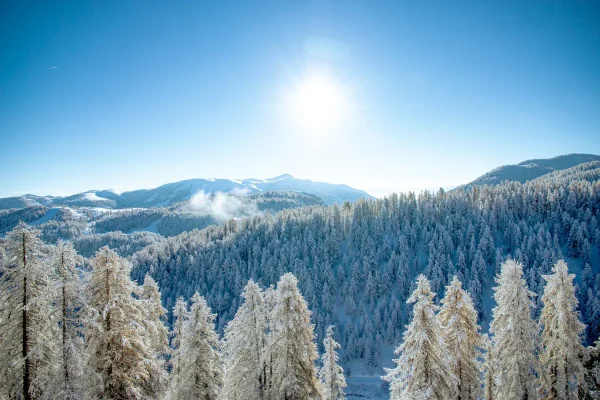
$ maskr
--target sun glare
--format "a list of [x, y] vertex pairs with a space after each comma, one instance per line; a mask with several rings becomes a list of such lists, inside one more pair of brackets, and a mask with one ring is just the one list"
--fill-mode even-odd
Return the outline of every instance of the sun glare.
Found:
[[322, 135], [328, 133], [339, 127], [347, 117], [348, 109], [347, 103], [348, 99], [343, 86], [330, 77], [322, 74], [310, 74], [297, 82], [297, 83], [292, 89], [289, 97], [289, 108], [295, 123], [306, 133], [316, 135]]

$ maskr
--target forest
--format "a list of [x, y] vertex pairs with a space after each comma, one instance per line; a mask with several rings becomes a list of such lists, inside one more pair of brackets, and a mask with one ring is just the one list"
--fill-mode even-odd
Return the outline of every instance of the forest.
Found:
[[[264, 289], [250, 279], [243, 289], [240, 306], [220, 336], [215, 329], [215, 316], [205, 298], [196, 291], [189, 300], [179, 297], [172, 309], [172, 329], [167, 328], [158, 284], [147, 274], [140, 286], [130, 278], [130, 263], [105, 246], [90, 261], [91, 271], [79, 270], [80, 258], [70, 243], [59, 242], [57, 246], [46, 246], [39, 238], [40, 233], [21, 223], [10, 233], [3, 253], [0, 286], [0, 395], [4, 398], [39, 399], [320, 399], [345, 399], [346, 378], [338, 358], [339, 343], [335, 340], [333, 324], [326, 329], [322, 354], [319, 358], [310, 310], [293, 273], [282, 274], [276, 285]], [[383, 379], [389, 383], [390, 399], [599, 399], [600, 345], [586, 348], [582, 342], [585, 325], [581, 322], [573, 279], [564, 260], [558, 260], [546, 276], [538, 321], [533, 318], [535, 293], [528, 289], [521, 263], [510, 258], [502, 262], [493, 295], [495, 301], [489, 333], [482, 335], [474, 302], [455, 274], [450, 281], [438, 306], [429, 279], [421, 273], [407, 302], [412, 314], [396, 352], [396, 367], [387, 369]]]
[[[24, 361], [33, 359], [22, 347], [30, 349], [52, 365], [29, 383], [33, 394], [40, 382], [57, 382], [53, 394], [66, 389], [55, 376], [61, 365], [55, 358], [61, 348], [60, 337], [72, 336], [68, 353], [81, 357], [70, 364], [94, 366], [94, 382], [79, 383], [92, 398], [108, 388], [102, 371], [117, 362], [106, 354], [129, 333], [139, 338], [127, 342], [152, 368], [146, 372], [152, 387], [168, 397], [177, 378], [178, 349], [213, 360], [216, 369], [204, 373], [216, 382], [212, 394], [245, 399], [229, 392], [227, 373], [245, 359], [265, 363], [275, 332], [283, 326], [299, 325], [286, 353], [298, 363], [297, 351], [306, 356], [302, 365], [307, 381], [299, 385], [312, 394], [293, 398], [319, 398], [327, 386], [315, 371], [327, 364], [317, 356], [328, 354], [330, 370], [347, 379], [353, 372], [345, 366], [357, 360], [375, 373], [392, 362], [382, 350], [387, 346], [398, 347], [396, 364], [383, 375], [393, 398], [447, 398], [463, 390], [451, 357], [464, 352], [471, 363], [468, 398], [525, 398], [503, 397], [503, 379], [529, 383], [519, 389], [529, 398], [577, 398], [548, 395], [552, 388], [595, 398], [595, 342], [600, 334], [599, 216], [600, 196], [597, 165], [590, 163], [524, 183], [508, 182], [495, 186], [477, 186], [464, 190], [394, 194], [381, 199], [366, 199], [329, 206], [312, 205], [235, 219], [169, 237], [149, 232], [78, 233], [70, 239], [47, 227], [59, 225], [68, 232], [82, 222], [73, 216], [39, 225], [40, 231], [19, 223], [2, 242], [2, 335], [7, 382], [1, 386], [10, 393], [23, 393]], [[255, 301], [263, 303], [260, 347], [254, 355], [244, 355], [238, 344], [227, 344], [228, 337], [247, 337], [245, 324], [237, 321], [246, 311], [250, 287], [257, 293]], [[559, 376], [544, 377], [555, 355], [547, 355], [545, 334], [555, 337], [559, 328], [558, 338], [569, 342]], [[281, 326], [271, 321], [280, 300], [282, 279], [296, 297], [292, 321]], [[428, 354], [417, 346], [426, 346], [439, 364], [435, 373], [425, 373], [437, 382], [407, 381], [407, 369], [434, 363], [414, 358], [414, 354]], [[106, 270], [110, 264], [115, 278], [122, 287], [110, 298], [99, 288], [98, 271]], [[49, 323], [48, 327], [32, 327], [34, 334], [23, 346], [23, 312], [31, 309], [31, 323]], [[59, 293], [63, 287], [79, 288], [70, 295], [74, 303], [61, 321]], [[259, 398], [282, 398], [267, 393], [275, 377], [264, 372], [257, 378]], [[128, 306], [111, 319], [111, 326], [122, 324], [123, 331], [105, 338], [107, 309]], [[124, 378], [133, 388], [126, 389], [122, 382], [110, 390], [135, 390], [138, 398], [153, 398], [147, 388], [131, 383], [142, 376]], [[184, 330], [202, 329], [207, 342], [184, 345]], [[523, 340], [514, 344], [501, 328], [522, 324]], [[193, 312], [205, 314], [206, 326], [193, 328], [186, 322]], [[278, 378], [279, 389], [296, 388], [295, 378]], [[561, 290], [561, 304], [548, 303], [548, 290]], [[468, 328], [473, 340], [457, 345], [451, 335], [465, 336]], [[24, 277], [30, 272], [31, 297], [24, 296]], [[518, 311], [506, 303], [506, 294], [520, 299]], [[103, 367], [89, 361], [90, 352], [103, 357]], [[67, 284], [59, 271], [67, 269], [76, 283]], [[69, 268], [59, 266], [56, 253], [63, 252]], [[439, 384], [440, 392], [425, 394], [419, 391]], [[281, 361], [269, 355], [268, 371]], [[116, 214], [118, 224], [128, 223], [125, 214]], [[144, 218], [149, 211], [131, 213], [132, 218]], [[502, 378], [506, 371], [517, 371], [521, 375]], [[28, 273], [23, 259], [36, 265]], [[64, 326], [71, 326], [75, 333], [64, 333]], [[462, 313], [458, 327], [454, 313]], [[31, 250], [21, 247], [31, 241]]]

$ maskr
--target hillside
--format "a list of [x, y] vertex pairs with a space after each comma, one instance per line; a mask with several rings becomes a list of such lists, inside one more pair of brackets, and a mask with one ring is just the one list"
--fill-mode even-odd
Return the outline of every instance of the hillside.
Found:
[[581, 164], [596, 161], [600, 161], [600, 156], [589, 154], [567, 154], [548, 159], [537, 159], [527, 160], [514, 165], [507, 165], [496, 168], [469, 183], [459, 187], [459, 189], [466, 189], [476, 185], [497, 185], [505, 181], [514, 181], [522, 183], [538, 178], [550, 173], [574, 167]]
[[536, 315], [540, 309], [544, 281], [542, 277], [558, 259], [565, 258], [571, 272], [577, 274], [578, 294], [584, 322], [588, 324], [586, 340], [589, 345], [600, 335], [600, 323], [593, 311], [595, 295], [588, 296], [600, 287], [600, 227], [600, 184], [599, 180], [573, 179], [586, 169], [575, 167], [542, 180], [525, 183], [512, 182], [477, 190], [395, 195], [375, 200], [363, 199], [352, 204], [292, 209], [277, 214], [228, 222], [224, 226], [186, 233], [149, 246], [130, 257], [134, 265], [133, 276], [139, 281], [149, 271], [160, 284], [166, 308], [171, 309], [178, 296], [188, 297], [196, 291], [202, 293], [218, 316], [217, 325], [221, 331], [240, 305], [240, 292], [250, 277], [265, 287], [274, 284], [280, 275], [289, 271], [299, 278], [300, 286], [312, 311], [319, 343], [328, 324], [335, 324], [342, 344], [342, 361], [350, 376], [349, 382], [364, 383], [378, 389], [383, 366], [390, 366], [390, 349], [401, 341], [403, 330], [408, 320], [407, 298], [419, 273], [424, 273], [430, 280], [439, 300], [449, 279], [457, 274], [473, 297], [482, 327], [486, 331], [492, 314], [494, 277], [502, 261], [511, 256], [523, 263], [528, 287], [536, 293]]

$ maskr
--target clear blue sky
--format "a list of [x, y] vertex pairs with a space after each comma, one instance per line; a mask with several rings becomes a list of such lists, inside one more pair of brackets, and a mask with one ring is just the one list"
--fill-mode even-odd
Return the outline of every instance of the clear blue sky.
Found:
[[[348, 184], [378, 194], [399, 190], [452, 186], [472, 180], [493, 167], [529, 159], [575, 152], [600, 153], [600, 1], [386, 1], [204, 1], [1, 1], [0, 6], [0, 197], [25, 193], [68, 194], [90, 189], [137, 189], [194, 177], [262, 178], [289, 173], [301, 178]], [[344, 125], [334, 133], [319, 137], [292, 125], [282, 108], [283, 94], [310, 70], [318, 70], [344, 88], [349, 104]]]

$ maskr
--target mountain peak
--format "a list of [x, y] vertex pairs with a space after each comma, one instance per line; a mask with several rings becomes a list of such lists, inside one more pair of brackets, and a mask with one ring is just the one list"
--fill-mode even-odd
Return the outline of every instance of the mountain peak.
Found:
[[266, 181], [277, 181], [287, 179], [294, 179], [294, 178], [291, 174], [287, 174], [287, 173], [275, 177], [266, 179]]

